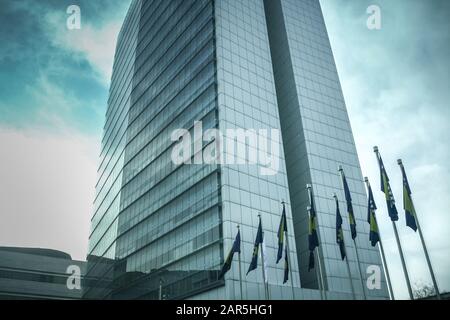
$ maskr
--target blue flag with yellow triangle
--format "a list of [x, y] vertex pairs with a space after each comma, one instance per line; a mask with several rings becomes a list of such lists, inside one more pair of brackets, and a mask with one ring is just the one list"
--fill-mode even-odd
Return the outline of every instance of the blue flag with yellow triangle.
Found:
[[389, 181], [388, 175], [387, 175], [381, 156], [378, 151], [377, 154], [376, 152], [380, 171], [381, 191], [384, 192], [387, 205], [388, 209], [388, 213], [392, 221], [398, 221], [398, 212], [395, 204], [395, 200], [393, 194]]
[[400, 164], [403, 180], [403, 203], [405, 212], [406, 224], [409, 227], [415, 231], [417, 231], [416, 214], [414, 206], [411, 195], [412, 194], [408, 181], [405, 170], [403, 164]]
[[314, 251], [310, 251], [309, 257], [308, 270], [309, 272], [310, 270], [315, 268]]
[[283, 252], [284, 240], [287, 230], [287, 225], [286, 214], [285, 205], [283, 202], [283, 208], [277, 236], [278, 236], [278, 246], [277, 259], [276, 263], [277, 263], [281, 260]]
[[311, 205], [309, 209], [309, 228], [308, 241], [310, 253], [309, 258], [308, 271], [309, 271], [314, 268], [315, 264], [314, 257], [314, 251], [319, 245], [318, 235], [317, 231], [316, 214], [314, 203], [314, 202], [311, 198]]
[[287, 247], [286, 245], [285, 252], [285, 260], [284, 271], [284, 275], [283, 284], [284, 284], [288, 281], [289, 277], [289, 265], [288, 254]]
[[339, 246], [342, 261], [346, 258], [346, 252], [345, 247], [344, 236], [342, 226], [343, 221], [340, 212], [338, 199], [337, 198], [335, 199], [336, 205], [336, 242]]
[[369, 239], [371, 243], [372, 246], [375, 246], [380, 239], [378, 226], [375, 214], [375, 212], [377, 208], [375, 203], [373, 193], [370, 184], [368, 186], [368, 216], [367, 220], [370, 226]]
[[239, 229], [235, 239], [232, 247], [225, 261], [218, 278], [220, 279], [223, 278], [227, 271], [228, 272], [231, 268], [232, 261], [233, 259], [234, 253], [239, 253], [241, 252], [240, 248], [241, 244], [240, 230]]
[[253, 253], [252, 258], [247, 274], [257, 268], [258, 262], [258, 258], [259, 248], [263, 241], [262, 223], [260, 218], [256, 237], [255, 239]]
[[309, 250], [311, 251], [315, 250], [315, 248], [319, 246], [319, 243], [317, 231], [316, 212], [314, 204], [314, 201], [311, 201], [309, 216], [309, 232], [308, 236]]
[[351, 232], [352, 239], [355, 239], [357, 235], [356, 226], [356, 220], [354, 214], [353, 206], [352, 203], [352, 199], [347, 181], [346, 177], [343, 171], [342, 172], [342, 176], [344, 191], [347, 206], [347, 210]]

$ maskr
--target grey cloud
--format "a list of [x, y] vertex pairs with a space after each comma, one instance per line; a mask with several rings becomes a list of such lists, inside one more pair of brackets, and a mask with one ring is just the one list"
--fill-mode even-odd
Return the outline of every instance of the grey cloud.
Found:
[[[373, 1], [346, 1], [322, 0], [322, 5], [339, 72], [360, 158], [363, 173], [369, 176], [377, 190], [375, 195], [379, 209], [380, 228], [386, 241], [389, 245], [388, 252], [389, 268], [394, 277], [394, 287], [397, 297], [406, 298], [407, 294], [397, 250], [390, 223], [387, 217], [383, 196], [379, 190], [379, 173], [372, 146], [376, 145], [380, 147], [397, 201], [398, 208], [402, 209], [402, 181], [396, 159], [402, 156], [407, 169], [419, 218], [425, 235], [441, 289], [450, 291], [450, 259], [447, 254], [450, 248], [449, 191], [450, 172], [448, 168], [449, 151], [448, 144], [449, 136], [450, 66], [448, 60], [450, 44], [448, 16], [449, 1], [378, 1], [382, 16], [382, 30], [372, 32], [366, 28], [366, 9]], [[400, 210], [399, 230], [412, 282], [430, 282], [418, 236], [405, 226], [403, 210]]]

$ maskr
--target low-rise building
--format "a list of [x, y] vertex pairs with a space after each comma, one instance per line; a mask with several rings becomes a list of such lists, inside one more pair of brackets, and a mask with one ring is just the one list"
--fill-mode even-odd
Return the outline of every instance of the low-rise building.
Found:
[[4, 247], [0, 247], [0, 299], [81, 299], [82, 293], [81, 281], [85, 272], [85, 268], [86, 262], [73, 260], [69, 254], [56, 250], [36, 248]]

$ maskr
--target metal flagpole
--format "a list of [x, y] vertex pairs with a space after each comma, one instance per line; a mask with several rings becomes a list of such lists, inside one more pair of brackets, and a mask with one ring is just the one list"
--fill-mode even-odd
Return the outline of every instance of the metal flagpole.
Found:
[[[291, 279], [292, 295], [294, 301], [295, 299], [295, 294], [293, 278], [292, 273], [292, 268], [290, 252], [289, 245], [288, 233], [286, 230], [285, 234], [286, 240], [286, 252], [289, 270], [289, 275]], [[286, 201], [282, 200], [282, 204], [285, 204], [285, 202]], [[286, 218], [285, 222], [287, 225], [287, 215]], [[287, 231], [287, 227], [286, 225], [286, 229]]]
[[[324, 273], [322, 267], [321, 259], [321, 255], [320, 251], [318, 247], [315, 248], [318, 263], [319, 271], [320, 278], [318, 280], [321, 284], [325, 300], [327, 300], [327, 295], [325, 286]], [[314, 204], [314, 208], [318, 208], [315, 205], [315, 201], [312, 192], [312, 186], [311, 184], [307, 184], [306, 186], [308, 193], [310, 204], [312, 207]], [[318, 236], [319, 242], [320, 244], [320, 238], [321, 240], [319, 229], [319, 219], [316, 210], [316, 223], [317, 221], [316, 231]]]
[[319, 252], [318, 248], [315, 249], [317, 258], [318, 266], [318, 270], [320, 278], [321, 287], [323, 291], [323, 296], [326, 301], [327, 299], [327, 293], [325, 287], [325, 283], [322, 271], [322, 263], [320, 259]]
[[[241, 264], [241, 249], [238, 253], [238, 258], [239, 272], [240, 290], [240, 295], [242, 301], [243, 299], [243, 290], [242, 281]], [[238, 232], [240, 231], [240, 227], [241, 226], [237, 225]], [[242, 235], [240, 235], [241, 237], [241, 244], [242, 242]]]
[[[384, 251], [382, 243], [381, 236], [380, 236], [379, 237], [379, 246], [381, 253], [382, 257], [382, 261], [385, 273], [386, 278], [388, 285], [389, 292], [390, 294], [391, 300], [395, 300], [394, 293], [393, 291], [391, 282], [387, 266], [387, 262], [386, 260]], [[378, 230], [379, 235], [380, 235], [380, 234]]]
[[425, 242], [421, 229], [421, 228], [416, 216], [416, 223], [419, 233], [419, 234], [422, 244], [430, 273], [434, 287], [437, 297], [438, 300], [441, 300], [441, 298], [438, 286], [431, 263], [427, 248]]
[[[265, 267], [265, 262], [264, 257], [263, 246], [261, 242], [260, 246], [262, 266], [262, 272], [264, 289], [266, 300], [270, 299], [269, 298], [269, 294], [266, 280]], [[258, 216], [261, 222], [261, 228], [263, 228], [262, 226], [262, 222], [261, 215], [259, 212]], [[264, 242], [264, 231], [262, 231], [262, 242]]]
[[[263, 245], [263, 243], [261, 243], [261, 250], [262, 268], [263, 278], [265, 293], [267, 301], [269, 298], [270, 300], [268, 285], [266, 272], [265, 265], [265, 261], [264, 257], [265, 255]], [[264, 232], [262, 232], [263, 238], [264, 236]], [[264, 243], [264, 240], [263, 241]]]
[[287, 258], [289, 270], [291, 281], [292, 295], [294, 301], [295, 299], [295, 293], [293, 277], [292, 273], [292, 269], [293, 265], [292, 266], [291, 260], [290, 253], [288, 235], [286, 231], [286, 251], [288, 251], [284, 254], [287, 254]]
[[[349, 264], [347, 251], [345, 243], [346, 243], [344, 233], [342, 233], [344, 248], [345, 258], [349, 280], [351, 286], [352, 296], [353, 294], [353, 299], [356, 300], [356, 296], [355, 291], [353, 284], [350, 267]], [[337, 203], [338, 203], [338, 199], [336, 193], [334, 193], [333, 196], [336, 202]]]
[[[318, 284], [319, 290], [320, 292], [321, 300], [324, 300], [322, 284], [322, 280], [320, 274], [318, 266], [317, 268], [314, 268], [316, 273], [316, 276], [318, 280]], [[314, 259], [317, 260], [317, 257], [316, 250], [314, 250], [313, 255], [314, 255]]]
[[[316, 247], [313, 252], [313, 257], [314, 261], [318, 260], [318, 266], [316, 267], [314, 267], [316, 273], [316, 277], [318, 282], [319, 291], [320, 291], [321, 300], [324, 300], [324, 295], [323, 280], [322, 275], [320, 271], [321, 267], [320, 265], [320, 261], [318, 258], [318, 247]], [[311, 206], [307, 206], [308, 217], [311, 222]]]
[[[367, 298], [365, 290], [365, 286], [364, 286], [362, 274], [360, 262], [358, 249], [357, 247], [356, 238], [353, 240], [355, 248], [357, 264], [359, 273], [359, 277], [362, 288], [362, 289], [364, 300], [367, 300]], [[344, 182], [343, 184], [344, 174], [343, 169], [341, 165], [339, 165], [338, 170], [340, 173], [342, 186], [344, 189]], [[348, 211], [347, 214], [349, 214]]]
[[[356, 297], [355, 292], [351, 275], [351, 273], [348, 258], [347, 252], [345, 257], [347, 269], [350, 283], [351, 287], [352, 295], [353, 295], [353, 299], [356, 300]], [[344, 247], [346, 251], [345, 245], [344, 246]], [[345, 243], [345, 241], [343, 242]]]
[[163, 296], [162, 298], [162, 285], [163, 281], [162, 278], [160, 278], [159, 283], [159, 300], [162, 300]]
[[[418, 219], [417, 214], [415, 214], [415, 219], [422, 245], [425, 255], [427, 263], [430, 273], [435, 291], [438, 299], [440, 300], [441, 298], [437, 283], [431, 263], [427, 248], [425, 242], [421, 229]], [[398, 163], [400, 167], [404, 170], [404, 167], [401, 159], [398, 159]], [[412, 203], [412, 199], [410, 199], [411, 201]]]
[[262, 232], [263, 236], [263, 242], [261, 243], [262, 247], [262, 249], [261, 253], [263, 254], [264, 258], [264, 265], [263, 263], [266, 280], [265, 279], [267, 294], [269, 301], [271, 298], [268, 276], [268, 270], [266, 266], [266, 262], [265, 261], [267, 260], [266, 251], [266, 244], [264, 240], [264, 232]]
[[364, 283], [363, 279], [362, 274], [360, 263], [359, 255], [356, 241], [356, 237], [355, 239], [353, 239], [353, 240], [355, 247], [356, 256], [359, 273], [360, 283], [361, 283], [364, 300], [367, 300], [367, 296], [366, 295]]
[[409, 277], [408, 272], [406, 268], [406, 265], [399, 237], [396, 225], [394, 221], [392, 221], [392, 223], [396, 240], [399, 251], [402, 264], [403, 271], [405, 276], [408, 290], [409, 295], [411, 300], [414, 300], [411, 286]]
[[[395, 300], [394, 296], [391, 282], [387, 266], [387, 262], [386, 260], [384, 251], [381, 238], [380, 230], [378, 230], [379, 240], [378, 242], [380, 251], [381, 251], [382, 261], [384, 271], [386, 279], [388, 286], [389, 293], [391, 300]], [[369, 189], [370, 184], [368, 178], [368, 176], [364, 178], [368, 191]], [[377, 221], [375, 214], [374, 217], [375, 221]]]
[[[397, 229], [395, 222], [391, 220], [394, 231], [395, 237], [401, 260], [402, 266], [406, 281], [409, 295], [411, 300], [414, 300], [411, 286], [409, 276], [407, 270], [405, 261]], [[380, 157], [378, 148], [376, 145], [373, 149], [377, 156], [378, 161], [380, 161]], [[385, 196], [387, 191], [389, 190], [385, 190]], [[380, 165], [380, 171], [381, 169], [381, 163]], [[389, 211], [389, 206], [388, 209]]]
[[[316, 274], [318, 285], [320, 291], [321, 299], [324, 300], [324, 283], [323, 278], [321, 272], [321, 263], [319, 258], [318, 260], [318, 247], [316, 247], [313, 252], [314, 257], [313, 257], [316, 262], [317, 259], [318, 265], [317, 267], [314, 267]], [[307, 209], [309, 220], [311, 220], [311, 213], [312, 209], [311, 206], [307, 206]], [[317, 220], [317, 215], [316, 218]]]
[[295, 294], [293, 278], [292, 273], [292, 266], [290, 256], [290, 251], [289, 246], [288, 235], [286, 231], [286, 245], [287, 253], [286, 251], [287, 257], [289, 270], [291, 281], [292, 295], [294, 301], [295, 299]]

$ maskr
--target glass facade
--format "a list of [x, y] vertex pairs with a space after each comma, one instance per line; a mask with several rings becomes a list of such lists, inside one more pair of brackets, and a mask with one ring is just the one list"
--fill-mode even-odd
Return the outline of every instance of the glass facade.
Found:
[[[279, 120], [269, 41], [263, 1], [257, 0], [240, 1], [230, 0], [216, 1], [216, 18], [218, 93], [220, 128], [224, 135], [224, 144], [234, 137], [225, 134], [228, 129], [240, 128], [247, 129], [281, 129]], [[238, 223], [241, 227], [242, 247], [242, 264], [245, 270], [251, 262], [253, 246], [258, 225], [258, 213], [262, 216], [267, 259], [266, 263], [268, 271], [267, 279], [272, 299], [292, 299], [292, 291], [290, 286], [283, 286], [284, 262], [275, 263], [278, 246], [277, 232], [282, 210], [281, 202], [283, 198], [287, 203], [288, 231], [289, 235], [294, 286], [299, 290], [300, 286], [296, 257], [295, 243], [292, 232], [293, 228], [289, 203], [289, 196], [282, 142], [279, 136], [279, 169], [275, 175], [262, 175], [257, 165], [222, 165], [222, 188], [224, 247], [226, 252], [231, 248]], [[251, 299], [265, 299], [262, 274], [259, 268], [243, 278], [244, 296]], [[236, 261], [226, 277], [227, 282], [225, 298], [240, 299], [238, 266]], [[271, 136], [268, 143], [272, 143], [275, 137]], [[296, 296], [301, 296], [299, 291]]]
[[91, 232], [89, 241], [87, 274], [98, 279], [104, 279], [103, 283], [88, 288], [84, 293], [84, 298], [107, 298], [111, 296], [112, 282], [114, 275], [114, 263], [116, 255], [118, 228], [121, 198], [121, 191], [125, 158], [126, 137], [131, 101], [131, 94], [133, 87], [133, 78], [135, 70], [134, 64], [139, 30], [141, 6], [139, 2], [133, 1], [119, 36], [115, 56], [102, 143], [102, 148], [100, 156], [100, 164], [98, 170], [98, 181], [96, 185], [96, 196], [94, 202], [94, 212], [91, 221]]
[[[318, 288], [315, 272], [308, 272], [308, 217], [306, 209], [309, 202], [305, 184], [312, 184], [317, 212], [318, 230], [321, 242], [320, 253], [324, 267], [326, 289], [335, 292], [350, 293], [351, 289], [345, 262], [341, 261], [335, 233], [335, 204], [332, 195], [337, 192], [344, 221], [344, 231], [353, 284], [357, 295], [362, 298], [362, 288], [360, 283], [354, 244], [350, 236], [349, 226], [344, 194], [337, 166], [342, 165], [351, 191], [355, 216], [359, 235], [356, 239], [364, 285], [366, 281], [366, 269], [370, 264], [382, 267], [378, 248], [371, 247], [368, 240], [369, 226], [367, 222], [367, 201], [365, 188], [350, 124], [319, 1], [313, 0], [266, 0], [266, 10], [269, 21], [269, 32], [272, 43], [272, 52], [285, 150], [286, 162], [294, 221], [295, 234], [302, 285], [307, 288]], [[385, 281], [383, 276], [381, 290], [366, 290], [367, 296], [375, 298], [386, 298], [388, 295]]]
[[182, 0], [133, 1], [118, 41], [105, 129], [102, 155], [90, 244], [91, 263], [88, 271], [94, 272], [97, 264], [112, 282], [103, 293], [104, 298], [158, 299], [160, 282], [164, 283], [164, 298], [180, 298], [218, 283], [217, 272], [222, 262], [219, 178], [219, 166], [176, 165], [172, 162], [171, 155], [174, 143], [170, 138], [172, 131], [179, 128], [192, 129], [194, 121], [202, 121], [204, 130], [217, 127], [216, 77], [213, 14], [212, 0], [182, 1]]
[[[320, 298], [314, 279], [306, 270], [306, 183], [312, 182], [317, 198], [323, 257], [329, 290], [346, 293], [344, 266], [337, 259], [337, 248], [334, 244], [334, 211], [330, 197], [333, 190], [341, 190], [336, 165], [343, 164], [354, 198], [354, 203], [360, 234], [362, 264], [380, 264], [379, 254], [364, 241], [368, 231], [364, 218], [365, 194], [353, 139], [334, 63], [318, 1], [244, 0], [133, 0], [118, 39], [104, 132], [89, 246], [87, 276], [99, 280], [97, 285], [91, 285], [84, 293], [85, 298], [138, 299], [240, 299], [238, 266], [236, 260], [223, 280], [218, 280], [218, 273], [235, 237], [237, 224], [241, 229], [243, 274], [250, 263], [260, 213], [262, 218], [266, 251], [267, 280], [271, 299], [292, 299], [291, 283], [283, 285], [284, 263], [275, 264], [278, 245], [277, 233], [282, 211], [281, 200], [286, 201], [289, 244], [295, 299]], [[223, 134], [222, 143], [255, 152], [267, 151], [267, 146], [236, 140], [228, 129], [278, 130], [279, 135], [269, 134], [267, 145], [280, 151], [274, 154], [278, 164], [276, 174], [262, 175], [256, 164], [175, 164], [171, 158], [175, 143], [170, 135], [180, 127], [194, 133], [194, 121], [202, 121], [203, 131], [215, 128]], [[260, 267], [243, 278], [244, 299], [266, 299]], [[356, 282], [357, 280], [353, 252], [349, 253]], [[202, 142], [202, 147], [192, 159], [214, 142]], [[234, 155], [226, 148], [223, 158]]]

